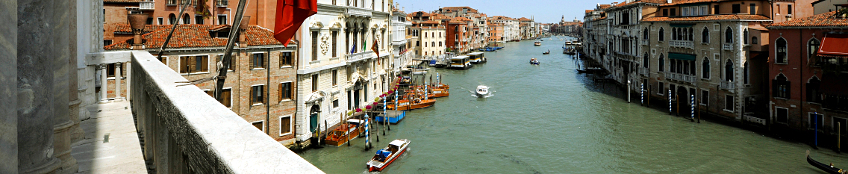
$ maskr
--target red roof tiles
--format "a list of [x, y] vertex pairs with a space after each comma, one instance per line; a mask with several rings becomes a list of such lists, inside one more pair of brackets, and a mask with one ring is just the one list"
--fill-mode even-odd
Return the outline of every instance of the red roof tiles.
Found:
[[837, 10], [832, 12], [824, 13], [804, 18], [796, 19], [779, 23], [772, 24], [769, 28], [781, 28], [785, 27], [789, 28], [794, 27], [848, 27], [848, 18], [842, 18], [836, 16]]
[[765, 16], [758, 15], [736, 14], [729, 14], [727, 15], [712, 15], [702, 16], [680, 17], [652, 17], [643, 19], [644, 22], [651, 22], [672, 21], [714, 21], [737, 20], [772, 20]]
[[[184, 25], [179, 25], [174, 32], [173, 36], [168, 44], [168, 48], [192, 48], [215, 47], [222, 47], [226, 45], [227, 38], [222, 38], [212, 37], [209, 30], [216, 29], [220, 29], [222, 25], [211, 25], [188, 24]], [[249, 26], [244, 33], [246, 37], [245, 39], [248, 45], [282, 45], [273, 36], [273, 31], [257, 26]], [[171, 25], [159, 25], [146, 27], [146, 29], [153, 28], [154, 30], [141, 36], [145, 40], [144, 44], [146, 48], [157, 48], [161, 47], [170, 31]], [[115, 43], [111, 45], [104, 46], [104, 50], [122, 50], [131, 49], [130, 45], [131, 40]], [[129, 28], [127, 24], [119, 24], [117, 28]]]

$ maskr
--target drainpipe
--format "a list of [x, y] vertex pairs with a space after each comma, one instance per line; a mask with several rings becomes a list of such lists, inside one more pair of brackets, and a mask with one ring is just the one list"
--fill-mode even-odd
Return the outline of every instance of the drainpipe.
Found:
[[266, 56], [268, 61], [265, 62], [266, 66], [266, 88], [265, 86], [266, 92], [266, 98], [265, 96], [266, 102], [266, 112], [265, 127], [266, 125], [265, 133], [269, 135], [270, 137], [270, 104], [271, 106], [270, 99], [270, 77], [271, 79], [270, 73], [271, 69], [270, 68], [270, 56], [271, 58], [270, 52], [270, 48], [266, 49]]
[[[798, 92], [801, 92], [802, 96], [805, 94], [803, 88], [805, 87], [802, 84], [804, 76], [803, 73], [803, 67], [805, 66], [802, 62], [799, 67], [799, 79], [798, 83], [801, 87], [801, 90]], [[802, 29], [798, 29], [798, 35], [799, 35], [798, 39], [799, 45], [803, 45], [803, 38], [802, 40], [803, 31]], [[804, 114], [804, 104], [805, 98], [801, 97], [803, 98], [799, 99], [801, 113]], [[802, 49], [798, 51], [799, 55], [799, 57], [803, 57]], [[789, 94], [789, 96], [790, 100], [791, 98], [791, 90]], [[818, 135], [818, 131], [815, 131], [815, 134]], [[815, 123], [819, 121], [814, 119]], [[814, 118], [818, 119], [818, 116]]]

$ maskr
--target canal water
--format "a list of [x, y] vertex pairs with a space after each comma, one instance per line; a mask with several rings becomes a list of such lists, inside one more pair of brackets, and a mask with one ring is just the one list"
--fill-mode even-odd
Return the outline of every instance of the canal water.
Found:
[[[327, 173], [368, 173], [364, 165], [379, 148], [385, 147], [392, 139], [408, 139], [412, 141], [409, 151], [383, 171], [383, 173], [659, 173], [824, 173], [806, 163], [805, 150], [812, 148], [807, 144], [768, 137], [751, 131], [708, 121], [694, 123], [682, 117], [672, 116], [663, 111], [640, 106], [638, 97], [627, 103], [624, 92], [610, 84], [593, 83], [590, 76], [575, 73], [576, 64], [569, 55], [562, 54], [561, 46], [566, 42], [554, 37], [545, 39], [541, 46], [533, 46], [533, 41], [511, 42], [505, 44], [505, 48], [496, 52], [485, 52], [488, 63], [476, 65], [468, 70], [431, 69], [429, 75], [441, 74], [443, 82], [451, 86], [449, 97], [439, 98], [434, 107], [410, 111], [404, 120], [383, 135], [383, 127], [378, 127], [372, 137], [380, 135], [372, 150], [364, 151], [364, 137], [353, 140], [351, 146], [329, 147], [307, 150], [298, 154]], [[848, 155], [825, 149], [812, 150], [811, 154], [815, 159], [848, 169]], [[489, 85], [494, 94], [487, 98], [477, 98], [470, 93], [479, 85]], [[538, 58], [542, 65], [533, 66], [528, 63], [531, 57]], [[548, 55], [541, 54], [548, 50], [552, 52]]]

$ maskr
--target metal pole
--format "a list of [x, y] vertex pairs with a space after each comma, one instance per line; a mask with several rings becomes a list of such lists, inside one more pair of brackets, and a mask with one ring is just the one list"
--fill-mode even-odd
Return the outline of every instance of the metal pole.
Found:
[[[267, 49], [266, 52], [267, 61], [265, 62], [266, 80], [266, 84], [265, 88], [266, 94], [265, 92], [266, 108], [266, 129], [265, 133], [269, 135], [270, 135], [270, 49]], [[325, 128], [326, 126], [326, 120], [325, 122]]]
[[815, 141], [814, 143], [816, 148], [818, 145], [817, 146], [818, 142], [817, 140], [818, 136], [818, 124], [817, 126], [818, 122], [818, 116], [817, 112], [814, 112], [814, 119], [815, 117], [814, 124], [815, 129], [814, 133], [815, 137]]
[[221, 60], [223, 65], [222, 69], [218, 70], [219, 72], [218, 78], [215, 90], [215, 98], [220, 101], [222, 98], [221, 94], [226, 78], [227, 70], [231, 66], [230, 64], [232, 56], [231, 57], [232, 52], [235, 42], [235, 37], [238, 35], [241, 21], [243, 16], [244, 10], [244, 6], [245, 8], [247, 0], [239, 0], [238, 8], [237, 9], [231, 30], [229, 34], [224, 56], [222, 60]]
[[627, 99], [629, 104], [631, 102], [631, 98], [630, 93], [631, 92], [630, 87], [629, 89], [631, 83], [629, 79], [627, 82], [627, 88], [626, 86], [627, 94]]
[[[160, 61], [164, 51], [164, 50], [167, 46], [179, 22], [175, 21], [173, 22], [175, 22], [172, 26], [171, 30], [166, 38], [166, 39], [162, 46], [160, 47], [159, 52], [157, 58]], [[177, 19], [182, 18], [185, 8], [187, 7], [189, 3], [185, 3], [181, 8], [178, 14], [180, 17]], [[242, 0], [243, 3], [244, 0]]]

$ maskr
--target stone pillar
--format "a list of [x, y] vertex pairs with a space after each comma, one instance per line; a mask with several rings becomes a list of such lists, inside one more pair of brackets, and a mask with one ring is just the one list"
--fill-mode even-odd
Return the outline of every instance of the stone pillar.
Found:
[[77, 55], [77, 26], [76, 21], [77, 0], [67, 0], [69, 4], [69, 8], [67, 17], [67, 21], [71, 21], [68, 28], [69, 34], [69, 62], [68, 70], [69, 84], [69, 119], [75, 123], [70, 127], [71, 133], [71, 144], [80, 140], [84, 137], [84, 133], [79, 126], [80, 121], [79, 117], [80, 113], [80, 103], [81, 105], [80, 95], [77, 64], [78, 60]]
[[123, 64], [124, 63], [120, 62], [114, 64], [115, 68], [115, 92], [116, 96], [115, 97], [115, 101], [117, 101], [121, 99], [121, 77], [122, 73], [121, 68]]
[[16, 68], [17, 64], [17, 25], [11, 25], [16, 23], [18, 19], [17, 10], [17, 1], [0, 1], [0, 23], [8, 25], [0, 25], [0, 35], [5, 38], [0, 40], [0, 63], [0, 81], [0, 112], [0, 155], [0, 162], [0, 173], [18, 173], [18, 135], [17, 126], [18, 122], [16, 110], [17, 98], [17, 72]]
[[54, 62], [56, 58], [51, 43], [54, 42], [55, 36], [50, 27], [54, 17], [53, 0], [18, 0], [17, 41], [17, 103], [18, 159], [18, 173], [44, 173], [53, 172], [60, 167], [61, 161], [54, 157], [53, 139], [54, 117]]
[[54, 82], [53, 86], [54, 98], [53, 104], [54, 110], [54, 125], [53, 129], [54, 143], [54, 156], [62, 161], [62, 166], [56, 171], [60, 173], [76, 173], [78, 168], [75, 159], [70, 155], [71, 151], [70, 142], [70, 127], [74, 125], [74, 121], [70, 120], [69, 99], [70, 83], [71, 79], [68, 72], [72, 70], [69, 60], [70, 59], [69, 36], [70, 38], [69, 27], [71, 21], [67, 20], [69, 13], [69, 8], [72, 4], [66, 0], [54, 1], [52, 8], [53, 13], [50, 28], [53, 36], [50, 40], [51, 47], [53, 47], [52, 57]]
[[130, 96], [131, 92], [130, 93], [131, 87], [131, 62], [126, 62], [122, 64], [128, 65], [126, 67], [127, 74], [126, 79], [126, 89], [127, 93], [126, 94], [125, 93], [126, 97], [125, 99], [129, 101], [130, 100], [131, 100]]
[[100, 92], [100, 103], [106, 103], [108, 100], [108, 93], [107, 72], [106, 70], [108, 66], [104, 64], [100, 64], [98, 68], [99, 68], [101, 78], [100, 83], [101, 83]]

